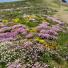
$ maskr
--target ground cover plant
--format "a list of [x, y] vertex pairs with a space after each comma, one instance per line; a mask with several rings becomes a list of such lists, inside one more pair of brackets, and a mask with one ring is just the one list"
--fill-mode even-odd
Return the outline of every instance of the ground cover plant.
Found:
[[68, 32], [67, 15], [67, 11], [68, 7], [67, 4], [62, 3], [62, 1], [60, 0], [26, 0], [22, 1], [18, 1], [5, 3], [0, 3], [0, 68], [68, 68]]
[[58, 19], [55, 18], [51, 16], [45, 15], [37, 15], [31, 14], [33, 15], [28, 15], [26, 14], [19, 18], [20, 17], [12, 18], [10, 23], [9, 19], [8, 21], [4, 19], [3, 20], [1, 24], [0, 22], [0, 67], [3, 68], [67, 68], [68, 64], [68, 28], [67, 26], [68, 24], [66, 24]]

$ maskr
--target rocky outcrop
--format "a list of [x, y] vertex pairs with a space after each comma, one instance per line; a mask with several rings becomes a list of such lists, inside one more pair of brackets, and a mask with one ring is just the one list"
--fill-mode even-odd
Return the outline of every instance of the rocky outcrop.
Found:
[[66, 3], [68, 1], [65, 0], [63, 0], [61, 1]]

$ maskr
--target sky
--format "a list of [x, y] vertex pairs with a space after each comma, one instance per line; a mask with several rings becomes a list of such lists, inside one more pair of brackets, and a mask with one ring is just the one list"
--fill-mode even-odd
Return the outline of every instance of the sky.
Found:
[[0, 0], [0, 2], [9, 2], [14, 1], [16, 0]]
[[68, 3], [68, 0], [66, 0], [67, 1]]

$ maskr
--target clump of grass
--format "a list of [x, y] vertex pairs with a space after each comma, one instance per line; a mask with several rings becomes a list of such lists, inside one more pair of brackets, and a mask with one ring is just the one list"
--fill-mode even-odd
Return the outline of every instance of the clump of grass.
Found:
[[57, 42], [59, 45], [64, 46], [66, 41], [68, 41], [68, 34], [66, 33], [61, 32], [59, 35]]

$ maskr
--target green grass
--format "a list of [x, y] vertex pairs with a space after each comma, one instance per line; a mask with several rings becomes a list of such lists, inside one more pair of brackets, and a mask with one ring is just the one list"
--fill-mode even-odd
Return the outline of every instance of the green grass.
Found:
[[0, 64], [0, 68], [7, 68], [6, 65], [6, 63], [2, 62]]
[[59, 37], [58, 42], [58, 44], [63, 46], [67, 43], [65, 42], [68, 42], [68, 33], [64, 33], [62, 32], [60, 33], [58, 39]]
[[68, 11], [68, 9], [64, 9], [64, 11]]
[[[57, 68], [67, 68], [68, 64], [68, 60], [66, 60], [66, 56], [68, 55], [68, 47], [66, 45], [68, 42], [68, 34], [66, 33], [61, 32], [59, 35], [59, 37], [57, 41], [58, 45], [57, 44], [58, 48], [59, 49], [55, 50], [55, 54], [53, 50], [53, 52], [50, 51], [49, 53], [49, 51], [43, 54], [42, 57], [42, 61], [50, 65], [50, 68], [54, 68], [54, 66]], [[57, 54], [56, 55], [56, 53], [57, 53]], [[65, 60], [64, 61], [64, 59], [65, 59]]]

